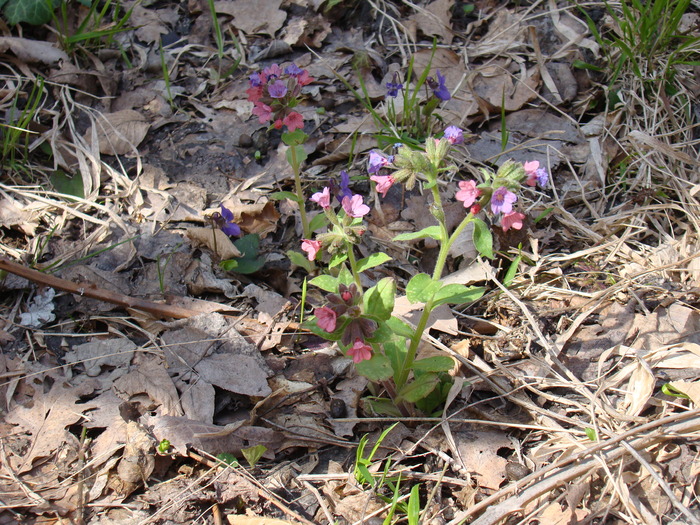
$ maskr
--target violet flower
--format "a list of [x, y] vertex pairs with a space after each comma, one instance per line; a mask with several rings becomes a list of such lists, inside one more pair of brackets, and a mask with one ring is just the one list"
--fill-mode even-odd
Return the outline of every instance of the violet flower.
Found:
[[434, 95], [439, 99], [443, 101], [447, 101], [451, 99], [450, 93], [446, 86], [445, 82], [445, 78], [438, 69], [436, 72], [437, 81], [432, 77], [428, 77], [427, 82], [429, 86], [433, 91]]
[[217, 226], [222, 232], [228, 236], [240, 236], [241, 230], [239, 226], [234, 221], [234, 216], [231, 210], [227, 209], [224, 205], [220, 205], [221, 213], [215, 213], [212, 217]]
[[369, 152], [368, 171], [371, 174], [377, 174], [380, 169], [390, 164], [393, 160], [393, 156], [387, 157], [377, 150], [373, 150]]
[[459, 128], [455, 126], [448, 126], [444, 132], [444, 138], [453, 145], [460, 144], [464, 142], [463, 131]]
[[512, 206], [517, 200], [517, 196], [512, 192], [508, 190], [504, 185], [495, 190], [491, 198], [491, 209], [494, 214], [502, 213], [507, 214], [512, 212]]

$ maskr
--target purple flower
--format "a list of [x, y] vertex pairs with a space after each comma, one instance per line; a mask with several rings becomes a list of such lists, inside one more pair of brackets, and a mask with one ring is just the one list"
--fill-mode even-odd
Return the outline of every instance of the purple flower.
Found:
[[214, 220], [221, 231], [228, 236], [239, 236], [241, 233], [241, 229], [234, 221], [233, 213], [223, 205], [220, 205], [221, 211], [220, 215], [217, 218], [217, 214], [214, 215]]
[[439, 99], [443, 101], [447, 101], [451, 99], [450, 93], [445, 84], [445, 78], [438, 69], [436, 72], [437, 76], [437, 83], [432, 77], [428, 77], [427, 82], [429, 86], [433, 91], [434, 95]]
[[444, 132], [444, 138], [448, 140], [452, 145], [459, 144], [463, 143], [464, 141], [463, 135], [463, 131], [459, 128], [455, 126], [448, 126]]
[[386, 166], [392, 162], [393, 157], [386, 157], [381, 153], [375, 150], [371, 150], [369, 156], [368, 172], [371, 174], [377, 174], [382, 167]]
[[284, 69], [285, 74], [296, 77], [301, 75], [303, 71], [302, 69], [298, 67], [295, 63], [293, 63], [288, 66]]
[[386, 85], [387, 91], [387, 95], [391, 97], [397, 97], [398, 95], [398, 91], [402, 89], [403, 89], [403, 84], [399, 83], [388, 82]]
[[262, 79], [259, 72], [255, 72], [251, 74], [249, 78], [250, 86], [254, 87], [258, 87], [262, 85]]
[[534, 161], [525, 162], [523, 166], [527, 176], [526, 185], [533, 187], [537, 184], [544, 189], [547, 185], [549, 180], [549, 176], [545, 168], [539, 167], [539, 161], [534, 160]]
[[517, 200], [517, 196], [512, 192], [508, 190], [505, 186], [502, 186], [497, 189], [494, 192], [491, 199], [491, 209], [494, 214], [502, 213], [507, 214], [512, 212], [512, 206]]
[[279, 78], [282, 74], [282, 70], [278, 64], [273, 64], [268, 67], [263, 69], [263, 74], [268, 81], [274, 78]]
[[285, 96], [287, 92], [287, 87], [284, 82], [280, 80], [276, 80], [276, 81], [268, 85], [268, 92], [271, 98], [281, 98]]
[[363, 199], [361, 195], [353, 195], [351, 198], [347, 197], [343, 198], [342, 202], [342, 206], [348, 216], [355, 218], [362, 217], [370, 212], [370, 208], [363, 203]]
[[347, 171], [341, 169], [340, 176], [340, 188], [338, 192], [337, 198], [341, 203], [346, 198], [352, 198], [353, 195], [349, 187], [350, 181], [350, 177]]

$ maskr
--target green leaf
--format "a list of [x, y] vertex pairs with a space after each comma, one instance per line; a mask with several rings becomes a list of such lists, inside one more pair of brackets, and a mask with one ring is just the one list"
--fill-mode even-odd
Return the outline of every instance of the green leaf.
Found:
[[263, 445], [257, 445], [255, 446], [241, 449], [241, 452], [251, 467], [253, 468], [267, 450], [267, 448]]
[[591, 441], [595, 442], [597, 441], [597, 437], [596, 432], [593, 428], [587, 427], [584, 430], [584, 431], [589, 439]]
[[333, 268], [333, 267], [337, 266], [347, 260], [347, 253], [337, 253], [330, 257], [331, 258], [329, 262], [329, 268]]
[[474, 218], [473, 221], [474, 224], [473, 239], [475, 246], [480, 254], [485, 257], [490, 259], [494, 259], [493, 248], [493, 244], [492, 235], [488, 226], [485, 222], [478, 218]]
[[340, 271], [338, 275], [338, 282], [347, 286], [349, 286], [354, 283], [354, 279], [351, 273], [346, 266], [343, 266]]
[[520, 263], [522, 259], [522, 255], [518, 255], [511, 263], [503, 280], [503, 285], [507, 287], [511, 285], [514, 278], [517, 272]]
[[382, 354], [375, 353], [371, 359], [360, 362], [356, 366], [357, 372], [372, 381], [383, 381], [393, 377], [393, 370], [390, 362], [388, 358]]
[[406, 295], [410, 303], [415, 303], [419, 302], [426, 303], [431, 299], [442, 286], [440, 282], [432, 279], [428, 274], [420, 273], [411, 278], [406, 287]]
[[419, 525], [420, 507], [420, 494], [419, 496], [420, 485], [416, 483], [411, 489], [408, 503], [407, 510], [408, 525]]
[[382, 398], [362, 398], [363, 409], [364, 407], [363, 413], [381, 417], [394, 417], [399, 418], [403, 416], [401, 412], [391, 400]]
[[406, 401], [412, 403], [414, 403], [428, 396], [436, 387], [439, 381], [438, 375], [434, 373], [429, 373], [422, 375], [410, 383], [406, 384], [398, 393], [397, 399]]
[[375, 316], [382, 320], [388, 320], [391, 316], [394, 306], [396, 287], [394, 280], [390, 277], [386, 277], [381, 280], [373, 287], [366, 291], [363, 297], [364, 310], [367, 315]]
[[291, 146], [301, 145], [301, 144], [305, 143], [309, 136], [305, 134], [302, 129], [298, 129], [292, 132], [286, 132], [282, 134], [282, 140], [286, 145]]
[[407, 353], [407, 349], [405, 341], [392, 341], [384, 344], [384, 351], [389, 360], [394, 371], [394, 380], [400, 372], [405, 361]]
[[327, 292], [334, 293], [338, 293], [338, 279], [329, 275], [320, 275], [308, 281], [309, 283]]
[[293, 192], [287, 191], [278, 191], [280, 192], [275, 192], [269, 195], [269, 199], [270, 198], [274, 200], [281, 200], [288, 199], [301, 204], [302, 200]]
[[392, 241], [405, 241], [426, 238], [432, 238], [436, 240], [440, 240], [441, 236], [441, 231], [439, 226], [430, 226], [419, 231], [411, 233], [400, 234], [394, 237]]
[[166, 439], [161, 440], [161, 441], [158, 446], [158, 453], [162, 454], [166, 454], [167, 452], [171, 447], [171, 442]]
[[84, 198], [84, 189], [82, 177], [78, 174], [73, 175], [72, 177], [67, 175], [63, 170], [58, 169], [48, 178], [56, 191], [61, 194], [73, 196], [80, 198]]
[[370, 268], [375, 267], [384, 263], [392, 259], [391, 257], [386, 254], [382, 252], [372, 254], [366, 258], [361, 259], [357, 261], [357, 271], [360, 273]]
[[[298, 145], [296, 146], [291, 146], [287, 149], [286, 154], [286, 159], [290, 166], [298, 166], [308, 157], [302, 145]], [[294, 154], [296, 155], [296, 159], [294, 159]]]
[[225, 271], [230, 271], [235, 270], [238, 266], [238, 260], [236, 259], [231, 259], [227, 260], [222, 260], [219, 264], [220, 267]]
[[51, 20], [54, 8], [56, 4], [50, 0], [10, 0], [3, 11], [8, 24], [13, 25], [24, 22], [34, 25], [39, 25], [47, 23]]
[[257, 234], [248, 234], [235, 241], [233, 243], [239, 251], [243, 254], [243, 258], [253, 258], [258, 255], [260, 239]]
[[264, 266], [266, 260], [262, 257], [258, 256], [259, 244], [260, 239], [257, 234], [248, 234], [234, 242], [237, 249], [242, 253], [241, 257], [220, 262], [220, 267], [227, 271], [235, 270], [237, 273], [244, 274], [254, 273]]
[[433, 304], [436, 306], [443, 304], [459, 304], [470, 303], [481, 298], [485, 290], [483, 287], [470, 287], [460, 284], [449, 284], [444, 286], [437, 292], [433, 298]]
[[301, 267], [305, 269], [309, 272], [312, 270], [312, 264], [304, 254], [289, 249], [286, 253], [287, 256], [294, 265]]
[[414, 329], [408, 324], [401, 320], [393, 316], [386, 321], [387, 326], [391, 329], [393, 333], [401, 337], [404, 337], [408, 339], [412, 338], [414, 334]]
[[221, 453], [216, 456], [217, 459], [222, 462], [228, 465], [236, 467], [240, 464], [239, 463], [235, 456], [229, 453]]
[[413, 362], [413, 370], [423, 372], [449, 372], [454, 366], [454, 360], [448, 356], [434, 356], [427, 358], [418, 360]]
[[309, 229], [314, 232], [319, 230], [328, 225], [328, 219], [325, 213], [319, 213], [313, 217], [309, 223]]

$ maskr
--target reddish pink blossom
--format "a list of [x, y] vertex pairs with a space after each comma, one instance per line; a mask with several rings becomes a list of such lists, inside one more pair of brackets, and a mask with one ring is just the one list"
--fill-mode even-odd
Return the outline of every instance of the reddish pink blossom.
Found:
[[272, 116], [272, 108], [269, 106], [261, 102], [257, 102], [252, 112], [255, 115], [259, 117], [259, 122], [264, 123], [268, 122]]
[[296, 77], [297, 81], [300, 86], [304, 86], [309, 84], [313, 82], [315, 80], [314, 78], [309, 76], [309, 74], [307, 70], [302, 70], [302, 73]]
[[283, 120], [284, 125], [286, 125], [289, 131], [292, 132], [303, 127], [304, 124], [302, 115], [297, 112], [292, 112], [286, 116]]
[[351, 197], [344, 197], [342, 201], [342, 206], [348, 216], [355, 218], [362, 217], [370, 212], [370, 208], [363, 203], [363, 199], [361, 195], [356, 194]]
[[481, 190], [476, 187], [476, 181], [472, 180], [467, 181], [459, 181], [458, 185], [461, 190], [456, 193], [455, 197], [458, 201], [462, 201], [465, 208], [469, 208], [476, 200], [481, 194]]
[[376, 188], [379, 193], [385, 198], [386, 194], [395, 181], [391, 175], [383, 176], [374, 175], [370, 176], [370, 180], [376, 182]]
[[330, 208], [330, 202], [331, 198], [330, 193], [330, 187], [324, 187], [324, 189], [320, 192], [315, 193], [311, 196], [311, 200], [316, 203], [320, 205], [324, 209]]
[[319, 327], [327, 332], [332, 332], [336, 329], [337, 321], [337, 314], [330, 308], [326, 306], [314, 309], [314, 314], [317, 319], [317, 324]]
[[477, 203], [478, 204], [475, 204], [471, 207], [470, 212], [472, 215], [476, 215], [481, 211], [482, 207]]
[[353, 362], [357, 364], [365, 360], [368, 360], [372, 358], [372, 347], [364, 342], [361, 338], [356, 338], [356, 339], [352, 347], [348, 349], [347, 354], [353, 358]]
[[307, 256], [309, 261], [313, 261], [316, 257], [321, 248], [321, 242], [316, 240], [302, 239], [301, 249], [306, 252], [307, 252]]
[[259, 101], [263, 94], [263, 86], [252, 86], [245, 91], [248, 95], [249, 101], [255, 103]]
[[276, 129], [280, 129], [282, 128], [284, 124], [282, 119], [278, 119], [273, 123], [273, 127]]
[[523, 223], [524, 218], [525, 220], [525, 215], [521, 213], [517, 212], [511, 212], [503, 215], [501, 222], [502, 227], [504, 232], [508, 231], [511, 228], [518, 230], [522, 229]]

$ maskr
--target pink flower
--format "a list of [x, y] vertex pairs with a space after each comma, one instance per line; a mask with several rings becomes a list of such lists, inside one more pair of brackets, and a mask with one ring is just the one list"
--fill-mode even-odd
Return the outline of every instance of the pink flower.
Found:
[[302, 115], [297, 112], [292, 112], [285, 117], [284, 116], [283, 122], [287, 127], [290, 132], [303, 128], [303, 119]]
[[316, 257], [321, 248], [321, 242], [316, 240], [311, 240], [305, 239], [302, 240], [301, 249], [306, 252], [307, 252], [309, 261], [313, 261]]
[[383, 196], [381, 197], [386, 197], [386, 194], [395, 181], [392, 176], [382, 176], [374, 175], [369, 177], [371, 178], [369, 179], [377, 183], [376, 190]]
[[393, 157], [385, 157], [382, 153], [375, 150], [371, 150], [369, 155], [368, 168], [368, 172], [372, 174], [378, 173], [380, 169], [386, 166], [392, 162]]
[[330, 208], [330, 202], [331, 198], [330, 193], [330, 187], [324, 187], [324, 189], [320, 192], [315, 193], [311, 196], [311, 200], [316, 203], [320, 205], [324, 209]]
[[522, 228], [525, 215], [521, 213], [517, 212], [511, 212], [503, 215], [501, 222], [502, 227], [504, 232], [508, 231], [511, 228], [518, 230]]
[[309, 74], [307, 70], [302, 70], [301, 74], [300, 74], [296, 77], [297, 81], [300, 86], [305, 86], [309, 84], [315, 80], [314, 78], [309, 76]]
[[448, 126], [444, 132], [444, 138], [448, 140], [452, 145], [459, 144], [463, 143], [464, 141], [463, 135], [463, 131], [459, 128], [455, 126]]
[[344, 197], [342, 201], [342, 206], [348, 216], [355, 218], [362, 217], [370, 212], [370, 208], [363, 203], [363, 199], [361, 195], [356, 194], [351, 197]]
[[528, 176], [529, 176], [536, 173], [536, 172], [539, 167], [539, 161], [535, 160], [534, 161], [530, 161], [526, 162], [523, 164], [523, 168]]
[[476, 181], [471, 180], [469, 181], [459, 181], [458, 185], [461, 190], [456, 193], [455, 197], [458, 201], [462, 201], [465, 208], [469, 208], [476, 200], [481, 194], [481, 190], [476, 187]]
[[317, 319], [317, 323], [318, 327], [327, 332], [332, 332], [336, 329], [337, 321], [337, 314], [330, 308], [325, 306], [323, 307], [314, 309], [314, 314]]
[[253, 86], [247, 89], [246, 92], [248, 95], [249, 101], [255, 103], [259, 101], [263, 94], [263, 87], [259, 85], [260, 86]]
[[354, 343], [352, 347], [348, 349], [347, 354], [353, 358], [353, 362], [357, 364], [365, 360], [368, 360], [372, 358], [372, 347], [364, 342], [361, 338], [356, 338]]
[[526, 185], [533, 187], [538, 184], [542, 188], [546, 187], [549, 180], [549, 176], [545, 168], [539, 168], [539, 161], [534, 160], [524, 163], [523, 167], [527, 175]]
[[272, 108], [269, 106], [261, 102], [256, 102], [253, 110], [252, 111], [253, 114], [259, 116], [259, 123], [266, 123], [271, 119], [272, 115]]
[[512, 213], [512, 206], [517, 200], [517, 196], [512, 192], [508, 190], [505, 186], [502, 186], [497, 189], [494, 192], [491, 199], [491, 209], [493, 214], [503, 213], [504, 214]]

